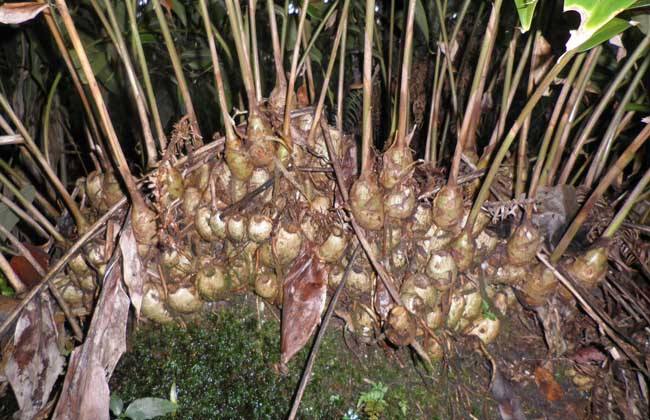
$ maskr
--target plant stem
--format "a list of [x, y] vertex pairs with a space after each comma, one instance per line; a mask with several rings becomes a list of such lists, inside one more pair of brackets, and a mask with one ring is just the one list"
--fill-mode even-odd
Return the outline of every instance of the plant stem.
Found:
[[637, 87], [645, 74], [650, 64], [650, 55], [648, 55], [635, 72], [633, 79], [629, 84], [625, 93], [618, 103], [616, 111], [611, 119], [608, 127], [595, 155], [584, 182], [585, 186], [590, 187], [596, 178], [600, 176], [607, 162], [607, 160], [612, 144], [615, 139], [615, 134], [625, 112], [627, 106], [631, 100], [633, 95], [637, 91]]
[[292, 144], [293, 144], [290, 132], [290, 115], [293, 108], [293, 99], [295, 84], [297, 76], [297, 67], [300, 50], [301, 41], [303, 34], [309, 0], [303, 0], [300, 12], [299, 22], [296, 34], [296, 39], [293, 50], [291, 68], [287, 90], [282, 134], [284, 141], [290, 152], [292, 149]]
[[[331, 17], [337, 9], [340, 0], [335, 0], [329, 8], [319, 24], [313, 32], [299, 60], [298, 69], [301, 69], [309, 57], [309, 54], [317, 39], [320, 34]], [[306, 34], [303, 34], [303, 37], [306, 37]]]
[[528, 101], [502, 143], [493, 161], [476, 198], [466, 224], [466, 229], [471, 231], [482, 206], [488, 195], [490, 187], [495, 178], [500, 166], [526, 117], [530, 114], [546, 90], [554, 79], [573, 57], [575, 52], [566, 52], [559, 60], [540, 83], [535, 91]]
[[597, 124], [599, 118], [602, 114], [609, 103], [614, 97], [617, 89], [626, 78], [636, 61], [644, 55], [650, 42], [650, 35], [646, 35], [643, 39], [637, 46], [624, 65], [617, 73], [615, 79], [612, 81], [607, 90], [602, 96], [598, 105], [591, 115], [574, 146], [572, 153], [564, 164], [564, 168], [558, 180], [558, 184], [565, 184], [570, 175], [576, 160], [584, 144]]
[[16, 127], [18, 131], [23, 137], [23, 143], [27, 149], [39, 165], [49, 181], [65, 203], [76, 223], [79, 229], [84, 229], [86, 225], [86, 221], [79, 208], [51, 167], [47, 162], [45, 158], [27, 130], [20, 120], [14, 112], [5, 96], [0, 92], [0, 105], [5, 111]]
[[249, 16], [251, 39], [251, 45], [253, 60], [253, 68], [256, 91], [256, 98], [258, 102], [262, 100], [262, 92], [260, 72], [259, 54], [257, 41], [256, 18], [256, 14], [257, 0], [248, 0], [249, 8]]
[[17, 294], [21, 294], [26, 290], [25, 286], [19, 278], [3, 254], [0, 251], [0, 272], [4, 273], [5, 276], [9, 283]]
[[336, 126], [340, 136], [343, 137], [343, 110], [345, 71], [345, 64], [347, 41], [347, 23], [342, 34], [339, 62], [338, 75], [337, 100], [336, 113]]
[[320, 121], [331, 76], [336, 60], [336, 56], [342, 35], [347, 31], [348, 12], [350, 0], [345, 0], [343, 6], [339, 23], [332, 48], [332, 49], [322, 86], [321, 91], [314, 114], [312, 123], [307, 138], [307, 144], [312, 146], [316, 132], [320, 127]]
[[236, 7], [232, 0], [227, 0], [225, 1], [228, 13], [229, 20], [233, 33], [233, 37], [242, 74], [244, 85], [249, 103], [249, 113], [258, 113], [258, 107], [255, 92], [253, 76], [245, 45], [244, 31], [239, 22], [237, 10], [239, 2]]
[[580, 117], [576, 118], [579, 108], [589, 80], [597, 64], [598, 58], [603, 48], [599, 46], [590, 51], [577, 79], [573, 91], [570, 96], [555, 133], [552, 145], [544, 166], [539, 183], [540, 186], [551, 185], [565, 148], [567, 140], [573, 126], [579, 123]]
[[[528, 197], [533, 198], [536, 196], [539, 180], [543, 166], [547, 157], [547, 153], [551, 138], [553, 134], [562, 110], [574, 80], [585, 58], [585, 54], [579, 54], [576, 58], [565, 80], [561, 91], [556, 101], [553, 113], [546, 127], [544, 137], [542, 141], [535, 165], [534, 170], [529, 189]], [[529, 216], [530, 211], [526, 212]], [[532, 207], [528, 209], [532, 211]]]
[[[456, 85], [454, 75], [452, 58], [453, 46], [449, 41], [446, 28], [445, 19], [445, 14], [441, 5], [440, 0], [435, 0], [435, 4], [439, 21], [444, 47], [445, 45], [445, 52], [444, 52], [447, 71], [449, 77], [453, 111], [456, 113], [458, 110], [458, 102], [456, 90]], [[495, 0], [500, 3], [503, 0]]]
[[61, 79], [62, 73], [58, 71], [48, 93], [43, 118], [43, 152], [46, 161], [48, 165], [52, 166], [49, 150], [50, 146], [49, 130], [50, 126], [50, 119], [53, 101], [58, 85]]
[[635, 156], [635, 154], [650, 136], [650, 124], [646, 124], [643, 129], [634, 140], [623, 152], [603, 177], [588, 199], [583, 205], [551, 255], [551, 262], [556, 263], [564, 253], [598, 199], [603, 195], [615, 179]]
[[[24, 175], [20, 174], [16, 169], [11, 167], [4, 160], [0, 159], [0, 168], [7, 173], [7, 174], [18, 187], [19, 188], [23, 188], [31, 184]], [[60, 217], [59, 211], [55, 208], [52, 205], [41, 193], [36, 190], [35, 193], [35, 200], [48, 217], [54, 219]]]
[[277, 23], [275, 18], [274, 1], [272, 0], [267, 0], [267, 5], [268, 17], [270, 24], [274, 61], [276, 73], [276, 80], [275, 87], [286, 90], [286, 78], [284, 73], [284, 69], [282, 61], [282, 53], [278, 34]]
[[371, 113], [372, 99], [372, 50], [375, 9], [375, 0], [366, 0], [365, 15], [365, 22], [363, 66], [363, 99], [362, 128], [361, 177], [368, 173], [372, 168], [372, 117]]
[[135, 103], [142, 130], [145, 147], [147, 154], [147, 167], [152, 168], [156, 166], [157, 158], [157, 152], [155, 143], [148, 118], [145, 99], [142, 95], [141, 88], [131, 61], [128, 50], [118, 23], [110, 0], [104, 0], [109, 19], [115, 35], [116, 46], [125, 68], [128, 80]]
[[37, 234], [39, 234], [42, 238], [49, 239], [50, 235], [28, 214], [24, 211], [12, 201], [0, 192], [0, 202], [6, 206], [19, 218], [25, 222], [33, 228]]
[[57, 7], [77, 55], [91, 92], [114, 159], [115, 159], [117, 167], [127, 189], [127, 191], [135, 208], [140, 209], [147, 207], [144, 199], [136, 185], [121, 147], [114, 128], [109, 114], [87, 55], [80, 39], [73, 21], [71, 17], [65, 0], [55, 0]]
[[638, 201], [638, 199], [644, 191], [647, 186], [650, 182], [650, 169], [648, 169], [627, 198], [623, 205], [616, 214], [605, 231], [602, 236], [604, 238], [612, 238], [616, 232], [620, 227], [634, 206]]
[[409, 78], [412, 59], [413, 37], [413, 30], [414, 16], [416, 0], [409, 0], [407, 10], [405, 31], [404, 32], [404, 42], [399, 99], [398, 123], [397, 136], [395, 146], [399, 148], [406, 148], [406, 133], [408, 124], [409, 108]]
[[179, 57], [167, 23], [166, 18], [161, 8], [159, 0], [152, 0], [153, 7], [169, 54], [182, 98], [191, 124], [194, 131], [200, 136], [200, 131], [196, 115], [189, 90], [183, 71], [181, 61]]
[[[393, 54], [393, 47], [395, 15], [395, 0], [391, 0], [390, 6], [389, 25], [388, 48], [388, 73], [386, 85], [390, 92], [390, 87], [392, 83]], [[391, 115], [392, 115], [393, 111], [393, 104], [391, 94], [387, 95], [387, 105]]]
[[202, 16], [207, 37], [210, 51], [216, 88], [217, 88], [219, 104], [225, 129], [227, 142], [235, 140], [235, 134], [231, 119], [228, 111], [225, 92], [218, 55], [212, 32], [212, 27], [210, 23], [206, 0], [199, 0], [199, 9]]
[[138, 0], [125, 0], [133, 43], [140, 67], [143, 79], [145, 91], [147, 95], [149, 105], [159, 145], [162, 152], [166, 151], [167, 145], [167, 141], [160, 115], [154, 91], [149, 72], [148, 66], [142, 45], [141, 39], [139, 33], [135, 11], [135, 2]]

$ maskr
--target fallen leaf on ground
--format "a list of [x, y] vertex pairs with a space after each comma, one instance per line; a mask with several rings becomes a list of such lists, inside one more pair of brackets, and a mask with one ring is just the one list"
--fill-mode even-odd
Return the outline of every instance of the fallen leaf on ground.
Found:
[[535, 370], [535, 381], [540, 390], [548, 401], [557, 401], [562, 399], [564, 394], [562, 387], [558, 384], [553, 375], [550, 371], [542, 367], [537, 367]]

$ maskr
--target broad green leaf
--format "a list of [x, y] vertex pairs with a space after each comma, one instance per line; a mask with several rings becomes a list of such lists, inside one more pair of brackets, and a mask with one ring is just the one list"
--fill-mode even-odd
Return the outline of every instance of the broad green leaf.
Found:
[[521, 26], [522, 33], [526, 33], [530, 29], [536, 6], [538, 2], [537, 0], [514, 0], [516, 8], [518, 13]]
[[650, 7], [650, 0], [639, 0], [628, 9], [632, 10], [630, 9], [635, 9], [647, 7]]
[[429, 27], [427, 15], [426, 11], [422, 3], [422, 0], [416, 0], [415, 18], [415, 22], [416, 26], [420, 31], [424, 38], [427, 45], [429, 44]]
[[576, 49], [579, 52], [586, 51], [600, 44], [609, 40], [632, 26], [628, 21], [618, 18], [614, 18], [602, 27], [588, 40]]
[[178, 17], [184, 27], [187, 27], [187, 16], [186, 12], [185, 7], [182, 3], [177, 0], [172, 0], [172, 6], [173, 4], [172, 10], [174, 14]]
[[144, 420], [166, 415], [167, 414], [175, 412], [177, 405], [168, 400], [160, 398], [142, 398], [134, 401], [128, 406], [124, 413], [127, 418], [134, 420]]
[[642, 14], [638, 14], [631, 17], [632, 23], [635, 27], [639, 29], [644, 35], [650, 34], [650, 13], [644, 13]]
[[564, 0], [564, 11], [576, 11], [580, 16], [581, 21], [578, 29], [571, 31], [571, 35], [566, 45], [567, 51], [573, 50], [580, 47], [588, 41], [597, 32], [610, 21], [619, 13], [625, 10], [637, 1], [635, 0]]
[[122, 413], [124, 405], [124, 404], [121, 398], [117, 396], [113, 395], [111, 395], [109, 405], [110, 410], [113, 415], [119, 417]]

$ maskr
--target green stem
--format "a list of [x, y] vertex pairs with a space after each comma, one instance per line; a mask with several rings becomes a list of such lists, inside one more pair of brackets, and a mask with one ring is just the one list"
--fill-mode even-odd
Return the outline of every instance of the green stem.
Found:
[[650, 35], [646, 35], [643, 39], [637, 46], [635, 50], [630, 56], [622, 68], [618, 71], [616, 76], [601, 99], [598, 105], [591, 115], [585, 127], [582, 131], [574, 147], [573, 151], [564, 165], [564, 168], [558, 180], [558, 184], [565, 184], [570, 175], [576, 160], [584, 144], [590, 136], [600, 117], [605, 110], [607, 106], [614, 97], [617, 89], [626, 78], [636, 61], [644, 55], [650, 42]]
[[200, 135], [200, 131], [196, 115], [189, 90], [183, 71], [181, 61], [179, 57], [165, 17], [160, 4], [160, 0], [152, 0], [153, 7], [169, 54], [173, 69], [186, 110], [191, 124], [196, 134]]
[[251, 45], [253, 60], [253, 68], [256, 91], [256, 98], [258, 102], [262, 100], [262, 90], [260, 72], [259, 54], [258, 50], [257, 37], [256, 12], [257, 0], [249, 0], [249, 20], [251, 41]]
[[321, 21], [312, 34], [310, 39], [307, 45], [304, 49], [303, 53], [301, 57], [298, 65], [298, 69], [302, 68], [308, 56], [318, 37], [331, 17], [337, 9], [340, 0], [335, 0], [330, 7]]
[[491, 184], [494, 180], [502, 162], [509, 148], [515, 139], [526, 117], [532, 112], [534, 108], [554, 79], [573, 57], [575, 52], [566, 52], [547, 74], [528, 101], [503, 141], [493, 161], [476, 198], [470, 214], [467, 221], [466, 227], [470, 232], [473, 227], [482, 206], [488, 196]]
[[159, 111], [151, 79], [138, 28], [135, 10], [135, 0], [126, 0], [126, 5], [132, 38], [132, 44], [134, 45], [144, 83], [144, 86], [155, 127], [156, 134], [161, 151], [165, 150], [167, 146], [167, 141]]
[[650, 169], [647, 169], [641, 180], [637, 184], [615, 216], [608, 227], [602, 235], [603, 238], [612, 238], [630, 212], [631, 211], [641, 195], [650, 182]]
[[51, 166], [52, 165], [49, 152], [50, 146], [49, 127], [50, 129], [50, 119], [53, 101], [59, 83], [61, 79], [62, 73], [58, 71], [53, 81], [47, 97], [43, 119], [43, 153], [45, 157], [46, 162]]
[[566, 250], [574, 237], [586, 219], [596, 202], [604, 193], [632, 159], [634, 158], [636, 153], [650, 136], [650, 124], [646, 124], [644, 128], [624, 151], [603, 177], [588, 199], [577, 214], [569, 227], [556, 247], [551, 257], [551, 262], [557, 262]]
[[407, 11], [406, 25], [404, 35], [404, 46], [402, 63], [400, 88], [399, 107], [399, 116], [398, 121], [397, 138], [395, 144], [397, 148], [406, 148], [406, 133], [408, 124], [409, 108], [409, 81], [411, 62], [412, 62], [413, 32], [414, 15], [416, 2], [415, 0], [409, 0]]
[[372, 168], [372, 117], [371, 113], [372, 99], [372, 64], [373, 36], [375, 9], [375, 0], [366, 0], [365, 15], [364, 52], [363, 69], [363, 101], [362, 124], [362, 150], [361, 155], [362, 159], [361, 170], [361, 176], [367, 175]]
[[637, 91], [637, 87], [645, 74], [650, 64], [650, 55], [648, 55], [636, 71], [632, 80], [628, 86], [627, 90], [622, 99], [618, 102], [616, 111], [611, 119], [608, 127], [596, 153], [586, 177], [584, 185], [590, 188], [596, 178], [600, 176], [607, 162], [607, 160], [612, 144], [615, 139], [615, 134], [625, 112], [625, 109], [631, 100], [633, 95]]
[[[450, 88], [452, 99], [452, 105], [454, 113], [458, 111], [458, 102], [456, 90], [456, 85], [454, 75], [452, 59], [451, 55], [453, 46], [449, 41], [446, 28], [445, 19], [445, 15], [440, 0], [435, 0], [435, 4], [439, 21], [442, 36], [445, 47], [445, 59], [447, 71], [450, 83]], [[503, 0], [495, 0], [500, 3]]]

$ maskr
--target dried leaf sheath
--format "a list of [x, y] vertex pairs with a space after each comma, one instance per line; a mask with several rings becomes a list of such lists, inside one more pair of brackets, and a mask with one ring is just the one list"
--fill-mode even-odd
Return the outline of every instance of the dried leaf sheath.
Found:
[[309, 246], [303, 253], [296, 258], [287, 273], [284, 284], [281, 336], [281, 363], [286, 364], [307, 342], [314, 331], [320, 320], [320, 316], [325, 306], [327, 290], [327, 271], [323, 263], [319, 261], [313, 248]]

